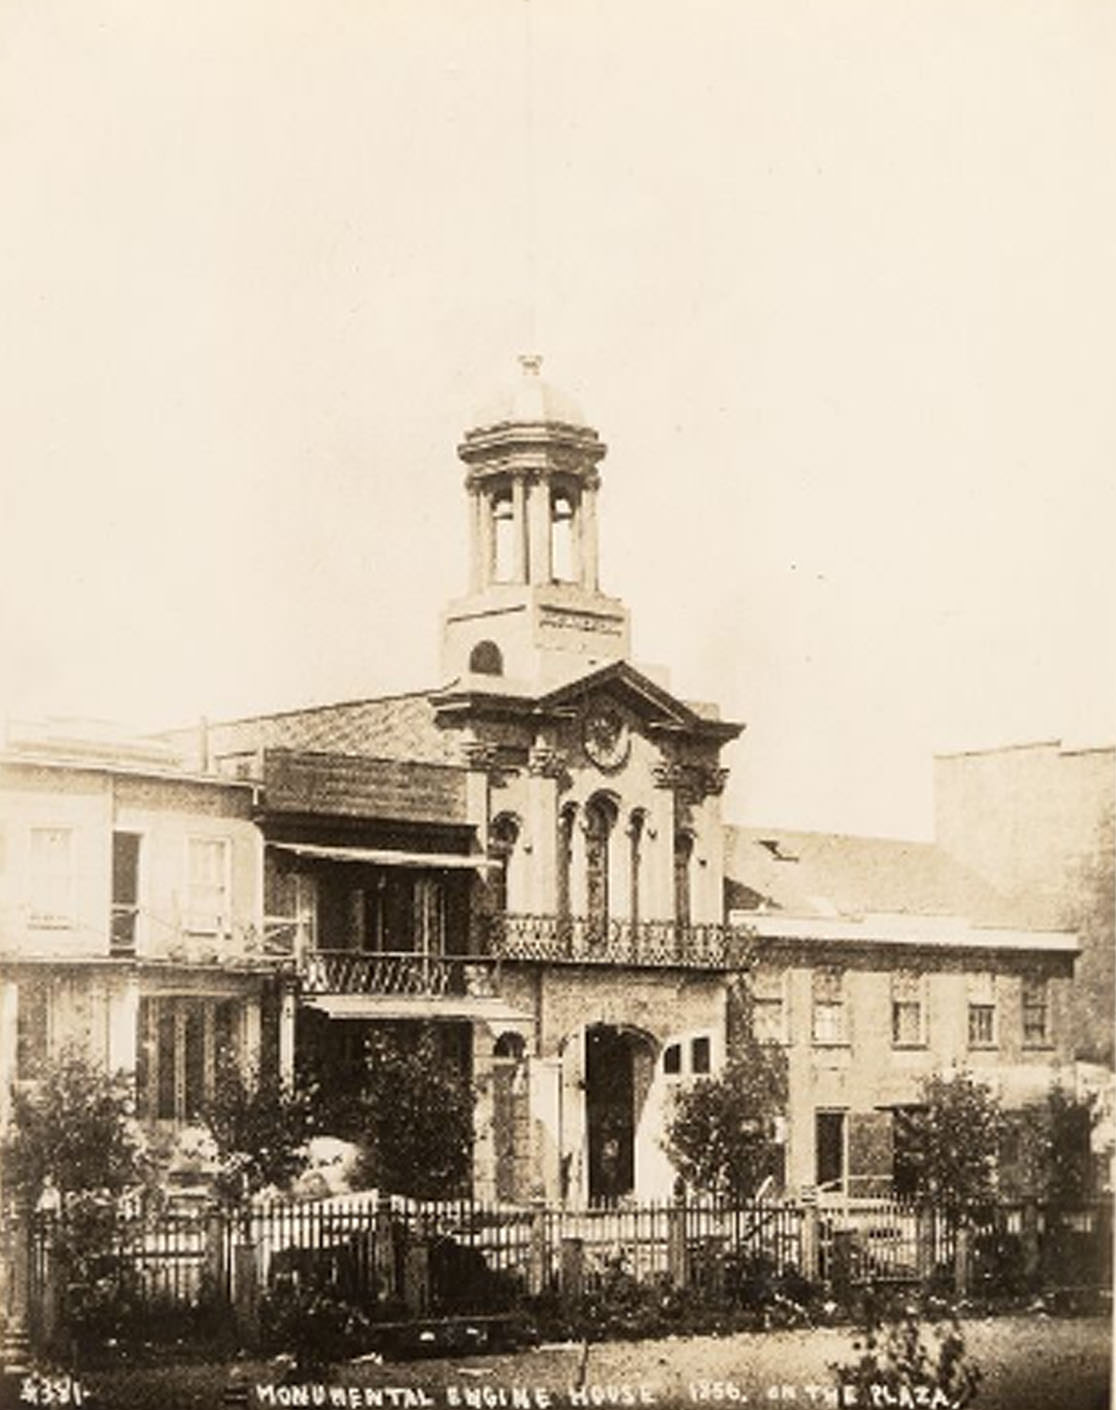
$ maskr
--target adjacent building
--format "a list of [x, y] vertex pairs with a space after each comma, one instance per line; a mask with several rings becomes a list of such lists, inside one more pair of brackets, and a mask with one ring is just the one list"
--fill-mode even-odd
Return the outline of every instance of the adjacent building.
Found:
[[170, 1131], [190, 1118], [212, 1089], [215, 1066], [224, 1051], [249, 1067], [278, 1059], [281, 962], [266, 954], [262, 921], [263, 847], [256, 823], [253, 784], [183, 770], [166, 746], [72, 725], [65, 729], [12, 725], [0, 762], [0, 1103], [7, 1108], [13, 1083], [32, 1081], [43, 1065], [73, 1050], [135, 1077], [138, 1113], [153, 1129]]

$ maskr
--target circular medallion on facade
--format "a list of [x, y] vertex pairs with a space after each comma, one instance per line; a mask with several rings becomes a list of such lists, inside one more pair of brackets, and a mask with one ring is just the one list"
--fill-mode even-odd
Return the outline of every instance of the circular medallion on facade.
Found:
[[616, 709], [606, 704], [589, 705], [583, 718], [583, 741], [586, 755], [600, 770], [610, 772], [621, 768], [627, 760], [630, 747], [630, 736], [628, 726]]

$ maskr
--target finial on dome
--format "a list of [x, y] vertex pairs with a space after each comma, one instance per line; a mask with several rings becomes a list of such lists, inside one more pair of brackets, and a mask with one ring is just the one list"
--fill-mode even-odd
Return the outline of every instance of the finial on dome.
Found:
[[541, 355], [537, 354], [520, 354], [518, 359], [526, 375], [538, 376], [540, 372], [543, 359]]

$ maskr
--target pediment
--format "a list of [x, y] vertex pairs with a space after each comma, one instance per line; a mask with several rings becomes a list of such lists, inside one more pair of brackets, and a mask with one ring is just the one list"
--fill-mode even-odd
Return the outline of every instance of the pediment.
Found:
[[634, 715], [647, 733], [666, 732], [716, 739], [723, 742], [739, 736], [744, 726], [701, 713], [675, 696], [627, 662], [617, 661], [560, 686], [538, 699], [535, 704], [535, 713], [559, 715], [574, 711], [582, 711], [592, 702], [610, 700]]

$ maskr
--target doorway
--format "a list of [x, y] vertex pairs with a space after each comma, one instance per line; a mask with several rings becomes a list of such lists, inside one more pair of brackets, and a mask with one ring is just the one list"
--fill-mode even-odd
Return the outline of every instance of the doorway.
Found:
[[817, 1111], [816, 1116], [815, 1141], [816, 1145], [816, 1184], [819, 1189], [843, 1189], [845, 1177], [845, 1132], [846, 1114], [842, 1111]]

